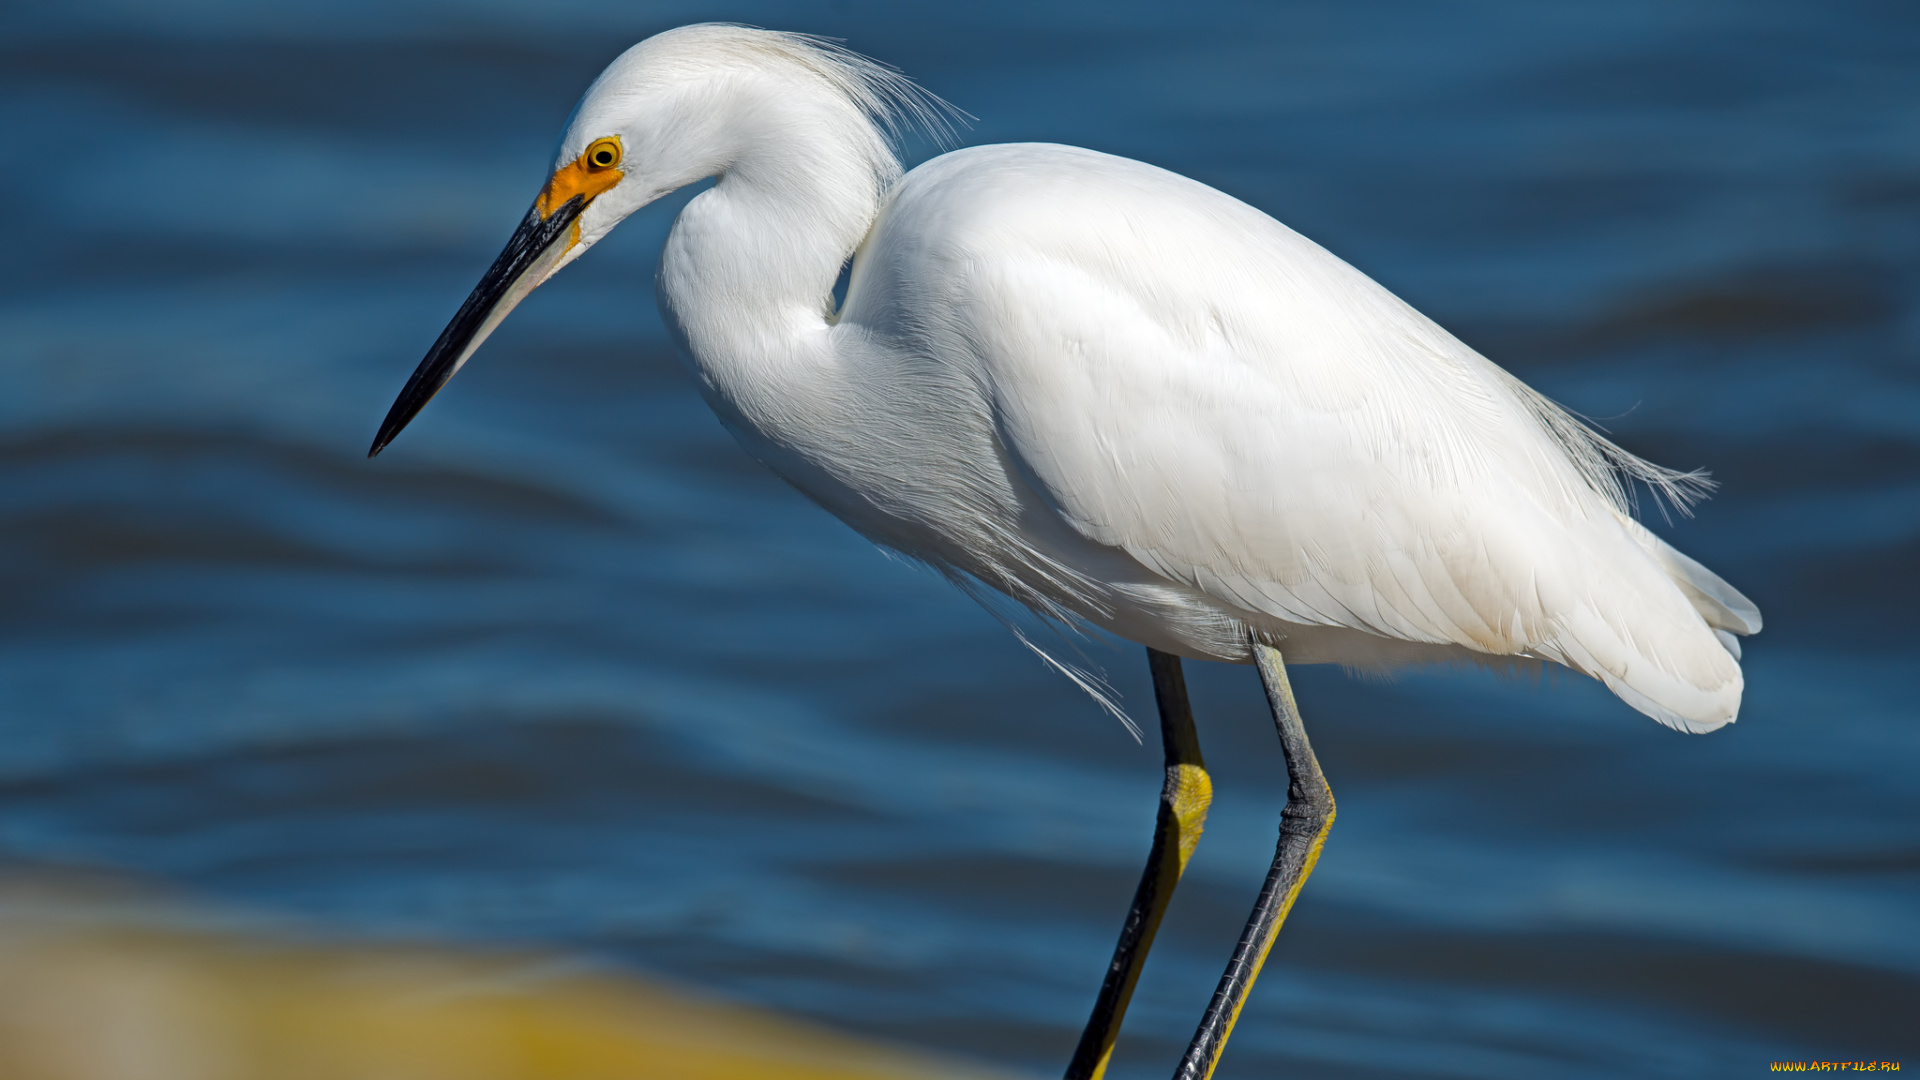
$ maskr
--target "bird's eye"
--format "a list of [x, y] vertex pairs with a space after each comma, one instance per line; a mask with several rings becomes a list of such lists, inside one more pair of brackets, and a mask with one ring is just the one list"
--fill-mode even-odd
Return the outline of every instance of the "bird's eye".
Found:
[[621, 161], [622, 151], [620, 141], [616, 138], [604, 138], [591, 143], [583, 157], [590, 168], [598, 170], [614, 167]]

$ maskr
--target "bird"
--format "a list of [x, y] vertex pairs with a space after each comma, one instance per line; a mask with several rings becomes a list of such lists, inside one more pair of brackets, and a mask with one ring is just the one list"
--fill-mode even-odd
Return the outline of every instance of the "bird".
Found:
[[1362, 671], [1459, 661], [1497, 668], [1558, 664], [1597, 679], [1631, 708], [1681, 732], [1709, 732], [1736, 719], [1744, 688], [1739, 639], [1762, 628], [1752, 601], [1638, 522], [1632, 494], [1645, 487], [1685, 509], [1712, 481], [1639, 459], [1472, 349], [1361, 272], [1262, 211], [1200, 182], [1146, 163], [1072, 146], [1034, 143], [964, 146], [903, 170], [901, 134], [942, 128], [951, 107], [895, 70], [821, 37], [729, 24], [699, 24], [657, 33], [620, 54], [590, 85], [566, 125], [545, 183], [506, 246], [408, 380], [379, 429], [370, 458], [397, 436], [523, 298], [637, 211], [673, 191], [711, 179], [676, 215], [655, 277], [658, 306], [705, 402], [750, 455], [875, 544], [927, 565], [981, 599], [1002, 595], [1052, 623], [1103, 630], [1147, 648], [1167, 765], [1151, 854], [1066, 1077], [1102, 1077], [1156, 929], [1202, 830], [1212, 790], [1186, 696], [1182, 659], [1254, 665], [1266, 691], [1289, 774], [1275, 857], [1239, 942], [1175, 1075], [1183, 1080], [1210, 1078], [1273, 941], [1320, 854], [1336, 810], [1288, 683], [1287, 664], [1333, 663]]

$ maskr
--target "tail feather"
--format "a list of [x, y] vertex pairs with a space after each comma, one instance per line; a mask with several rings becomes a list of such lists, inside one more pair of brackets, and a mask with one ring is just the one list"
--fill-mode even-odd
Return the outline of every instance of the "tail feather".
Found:
[[1712, 731], [1736, 720], [1744, 688], [1744, 677], [1735, 655], [1718, 639], [1721, 633], [1695, 621], [1692, 630], [1670, 625], [1646, 638], [1626, 633], [1596, 610], [1586, 609], [1569, 620], [1565, 631], [1541, 651], [1573, 668], [1597, 678], [1627, 704], [1667, 726], [1694, 734]]
[[[1710, 627], [1727, 634], [1747, 636], [1759, 633], [1763, 625], [1761, 613], [1752, 601], [1703, 565], [1666, 543], [1635, 520], [1622, 516], [1622, 523], [1636, 542], [1647, 552], [1681, 591]], [[1737, 660], [1740, 652], [1737, 643], [1727, 646]]]
[[1759, 633], [1762, 628], [1762, 616], [1754, 603], [1704, 566], [1642, 529], [1651, 544], [1648, 550], [1709, 624], [1716, 629], [1743, 636]]
[[1715, 574], [1667, 544], [1625, 515], [1618, 518], [1632, 544], [1613, 547], [1614, 556], [1587, 560], [1587, 587], [1578, 600], [1561, 606], [1560, 632], [1541, 652], [1597, 678], [1630, 705], [1666, 725], [1689, 732], [1708, 732], [1736, 719], [1745, 687], [1737, 635], [1758, 633], [1762, 621], [1757, 606]]

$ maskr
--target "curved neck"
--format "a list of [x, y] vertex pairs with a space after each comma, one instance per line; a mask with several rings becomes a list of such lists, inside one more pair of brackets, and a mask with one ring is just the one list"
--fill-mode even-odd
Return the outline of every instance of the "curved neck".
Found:
[[[752, 138], [720, 169], [715, 186], [692, 200], [677, 218], [663, 252], [657, 285], [662, 308], [708, 387], [739, 407], [755, 388], [777, 389], [782, 369], [806, 358], [808, 340], [821, 342], [833, 316], [832, 288], [839, 271], [868, 232], [898, 168], [890, 154], [876, 164], [873, 150], [886, 144], [868, 122], [858, 131], [843, 123], [809, 123], [808, 111], [847, 107], [843, 101], [761, 100]], [[768, 108], [795, 114], [767, 116]]]

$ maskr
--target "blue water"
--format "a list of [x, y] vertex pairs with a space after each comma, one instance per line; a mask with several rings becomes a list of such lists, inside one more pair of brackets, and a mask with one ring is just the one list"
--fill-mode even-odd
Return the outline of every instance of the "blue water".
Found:
[[[348, 934], [554, 945], [874, 1035], [1053, 1075], [1070, 1053], [1146, 850], [1161, 762], [972, 604], [927, 573], [885, 557], [747, 460], [702, 406], [662, 336], [649, 278], [675, 203], [646, 211], [530, 300], [386, 456], [362, 456], [396, 390], [527, 207], [575, 97], [608, 58], [655, 29], [715, 17], [829, 34], [900, 67], [977, 118], [963, 142], [1051, 139], [1138, 157], [1220, 186], [1323, 242], [1538, 387], [1665, 465], [1711, 468], [1724, 487], [1692, 520], [1649, 522], [1756, 599], [1769, 623], [1749, 644], [1741, 722], [1705, 738], [1659, 729], [1586, 680], [1425, 671], [1382, 682], [1299, 668], [1302, 708], [1340, 803], [1339, 823], [1219, 1072], [1221, 1077], [1747, 1077], [1777, 1058], [1920, 1060], [1920, 728], [1912, 612], [1920, 587], [1920, 7], [1900, 2], [1031, 4], [453, 2], [91, 3], [0, 13], [0, 861], [115, 868]], [[1205, 1003], [1271, 853], [1282, 765], [1250, 671], [1190, 663], [1201, 730], [1221, 797], [1136, 1001], [1114, 1076], [1165, 1076]], [[1084, 648], [1150, 724], [1140, 650], [1096, 640]]]

